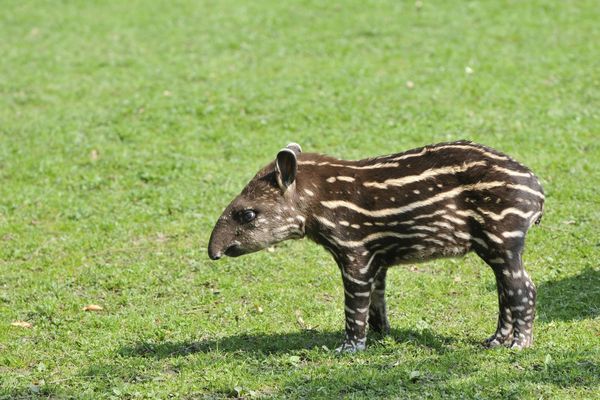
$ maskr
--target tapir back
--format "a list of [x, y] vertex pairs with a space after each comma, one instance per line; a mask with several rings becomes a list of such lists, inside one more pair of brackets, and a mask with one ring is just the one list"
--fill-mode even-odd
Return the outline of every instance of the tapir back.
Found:
[[324, 245], [338, 257], [344, 257], [345, 249], [356, 248], [368, 253], [384, 248], [387, 252], [380, 251], [380, 258], [389, 253], [389, 263], [463, 254], [472, 249], [482, 252], [490, 248], [489, 242], [503, 242], [513, 237], [523, 237], [531, 224], [540, 218], [544, 199], [543, 191], [537, 179], [528, 169], [509, 157], [489, 148], [468, 142], [454, 142], [429, 146], [398, 154], [359, 161], [342, 161], [309, 154], [299, 159], [298, 183], [301, 194], [305, 197], [318, 196], [317, 206], [311, 210], [316, 223], [309, 235]]

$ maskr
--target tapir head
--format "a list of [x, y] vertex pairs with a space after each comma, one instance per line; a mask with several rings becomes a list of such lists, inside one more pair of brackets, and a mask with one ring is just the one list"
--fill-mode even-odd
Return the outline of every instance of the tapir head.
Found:
[[296, 185], [298, 156], [301, 152], [301, 148], [298, 144], [292, 143], [278, 152], [275, 160], [260, 170], [241, 192], [227, 207], [219, 218], [212, 232], [208, 248], [209, 257], [214, 260], [219, 259], [224, 255], [235, 257], [260, 250], [287, 239], [304, 237], [305, 225], [305, 218], [297, 204]]

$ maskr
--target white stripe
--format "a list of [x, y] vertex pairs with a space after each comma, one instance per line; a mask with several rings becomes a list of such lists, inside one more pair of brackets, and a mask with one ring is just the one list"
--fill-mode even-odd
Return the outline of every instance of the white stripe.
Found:
[[433, 238], [426, 238], [422, 240], [436, 244], [442, 246], [445, 244], [443, 242]]
[[520, 231], [510, 231], [508, 232], [503, 232], [502, 235], [503, 237], [508, 238], [522, 237], [524, 236], [524, 232]]
[[359, 213], [372, 217], [384, 217], [392, 215], [396, 215], [408, 212], [418, 208], [424, 207], [446, 199], [455, 197], [465, 191], [480, 190], [485, 190], [505, 185], [505, 182], [497, 181], [493, 181], [491, 182], [485, 182], [461, 186], [445, 192], [440, 193], [427, 199], [414, 202], [404, 206], [396, 208], [390, 208], [372, 211], [363, 208], [347, 201], [321, 201], [321, 204], [328, 208], [333, 209], [341, 207], [347, 208]]
[[360, 313], [366, 313], [364, 312], [368, 311], [369, 307], [364, 307], [366, 308], [357, 308], [356, 311]]
[[350, 308], [347, 306], [345, 306], [345, 311], [351, 314], [355, 314], [355, 311]]
[[280, 227], [273, 230], [273, 232], [283, 232], [289, 230], [291, 229], [289, 228], [295, 228], [295, 230], [299, 230], [300, 227], [298, 225], [294, 224], [289, 224]]
[[477, 221], [478, 223], [483, 224], [485, 221], [483, 217], [479, 214], [474, 211], [469, 209], [470, 210], [457, 210], [455, 211], [458, 215], [466, 217], [471, 217]]
[[336, 181], [336, 177], [330, 177], [325, 180], [329, 183], [334, 183]]
[[463, 232], [458, 231], [453, 234], [458, 238], [467, 240], [471, 240], [478, 244], [482, 247], [486, 249], [488, 248], [488, 247], [487, 243], [483, 241], [483, 240], [477, 237], [471, 236], [470, 234]]
[[535, 212], [537, 213], [533, 214], [529, 221], [529, 224], [530, 226], [535, 223], [536, 220], [540, 217], [541, 213], [542, 212]]
[[481, 246], [486, 249], [488, 248], [488, 246], [486, 242], [480, 238], [474, 237], [472, 237], [472, 240], [477, 243]]
[[445, 222], [441, 221], [436, 221], [432, 222], [432, 225], [440, 226], [441, 227], [451, 230], [453, 229], [453, 226]]
[[308, 195], [312, 197], [313, 195], [314, 197], [314, 192], [312, 192], [312, 191], [308, 189], [304, 189], [304, 192], [308, 194]]
[[330, 227], [330, 228], [334, 228], [336, 227], [335, 223], [332, 222], [323, 217], [319, 216], [315, 216], [315, 219], [324, 225]]
[[455, 236], [462, 239], [469, 240], [471, 239], [471, 235], [467, 233], [461, 231], [458, 231], [454, 232], [454, 234]]
[[345, 289], [344, 290], [345, 294], [349, 297], [353, 299], [355, 298], [355, 295], [352, 294]]
[[436, 150], [440, 148], [456, 148], [472, 150], [479, 152], [484, 155], [490, 158], [501, 160], [506, 160], [510, 159], [508, 157], [495, 154], [478, 147], [471, 145], [449, 145], [445, 146], [441, 146], [438, 148], [436, 148]]
[[495, 258], [488, 261], [491, 263], [494, 264], [504, 264], [504, 259], [500, 258]]
[[396, 157], [392, 158], [391, 161], [398, 161], [414, 157], [416, 157], [424, 155], [428, 150], [428, 148], [424, 147], [420, 152], [416, 153], [406, 154]]
[[453, 238], [450, 236], [446, 234], [442, 233], [437, 235], [439, 236], [437, 237], [443, 238], [441, 239], [445, 239], [453, 243], [455, 242], [454, 238]]
[[394, 162], [388, 163], [380, 163], [369, 165], [362, 166], [358, 166], [346, 164], [342, 164], [326, 162], [305, 161], [301, 161], [297, 164], [302, 165], [313, 165], [322, 166], [326, 165], [334, 167], [339, 167], [353, 169], [361, 170], [366, 169], [391, 168], [395, 168], [399, 166], [399, 164]]
[[372, 262], [377, 255], [386, 253], [388, 251], [395, 246], [395, 244], [386, 247], [382, 249], [375, 251], [371, 256], [366, 266], [358, 270], [362, 274], [366, 273], [369, 269], [371, 265]]
[[[382, 189], [386, 189], [390, 186], [398, 187], [435, 177], [439, 175], [452, 174], [465, 171], [474, 166], [483, 166], [488, 164], [484, 161], [476, 161], [474, 162], [457, 166], [449, 166], [433, 169], [429, 169], [418, 175], [405, 176], [400, 178], [388, 179], [381, 183], [379, 182], [364, 182], [363, 185], [367, 187], [374, 187]], [[415, 194], [419, 194], [419, 191], [415, 190]]]
[[350, 225], [350, 223], [346, 221], [342, 220], [343, 221], [339, 221], [339, 224], [343, 226], [347, 226], [346, 227]]
[[455, 223], [456, 224], [464, 225], [466, 222], [463, 220], [450, 215], [443, 215], [442, 218], [444, 218], [450, 221]]
[[488, 152], [481, 148], [471, 145], [466, 144], [464, 145], [451, 145], [446, 145], [434, 147], [425, 147], [418, 153], [407, 154], [391, 159], [391, 161], [397, 161], [409, 158], [421, 156], [428, 152], [435, 152], [441, 150], [450, 148], [454, 148], [474, 150], [488, 156], [488, 157], [503, 160], [508, 160], [508, 157], [501, 156]]
[[505, 168], [501, 167], [497, 165], [494, 165], [493, 168], [494, 169], [498, 171], [512, 176], [523, 177], [531, 177], [531, 174], [527, 172], [520, 172]]
[[344, 278], [354, 283], [361, 285], [367, 285], [373, 281], [373, 279], [371, 279], [368, 281], [362, 281], [355, 278], [354, 278], [345, 272], [343, 271], [342, 270], [342, 274]]
[[421, 156], [428, 152], [435, 152], [446, 149], [451, 149], [453, 148], [458, 149], [462, 149], [473, 150], [478, 152], [491, 158], [502, 160], [508, 160], [508, 157], [497, 155], [493, 153], [487, 151], [479, 147], [467, 144], [462, 145], [454, 144], [445, 145], [434, 147], [425, 147], [420, 153], [408, 154], [404, 155], [391, 159], [391, 161], [397, 161], [408, 158], [412, 157]]
[[[360, 170], [386, 168], [396, 168], [400, 165], [396, 161], [422, 156], [429, 152], [437, 152], [446, 149], [462, 149], [476, 151], [489, 158], [501, 160], [508, 160], [508, 157], [495, 154], [473, 145], [466, 144], [462, 145], [454, 144], [446, 145], [434, 147], [424, 147], [419, 153], [404, 154], [389, 160], [389, 162], [378, 163], [369, 165], [359, 166], [347, 164], [343, 164], [324, 161], [319, 162], [315, 161], [299, 161], [298, 165], [313, 165], [320, 166], [329, 165], [327, 166], [346, 168]], [[511, 171], [513, 175], [520, 174], [515, 171]]]
[[545, 197], [542, 193], [531, 188], [525, 185], [517, 184], [507, 184], [506, 186], [513, 189], [518, 190], [524, 191], [532, 194], [542, 199], [546, 198]]
[[444, 210], [440, 210], [433, 212], [434, 213], [419, 215], [420, 216], [415, 216], [414, 219], [421, 219], [433, 217], [439, 215], [444, 214], [447, 212]]
[[366, 266], [358, 270], [362, 274], [366, 273], [369, 269], [370, 267], [372, 262], [377, 255], [382, 253], [386, 251], [382, 250], [377, 250], [379, 251], [375, 251], [371, 256]]
[[526, 212], [516, 208], [512, 207], [503, 210], [500, 214], [492, 213], [494, 212], [484, 210], [480, 208], [477, 208], [478, 211], [496, 221], [502, 220], [505, 216], [509, 214], [513, 214], [519, 216], [523, 218], [528, 218], [533, 213], [532, 211]]
[[484, 230], [483, 233], [489, 238], [493, 241], [502, 245], [503, 241], [500, 237], [496, 236], [496, 235]]
[[353, 294], [357, 297], [368, 297], [370, 296], [370, 292], [366, 291], [368, 292], [357, 292]]
[[354, 182], [355, 180], [355, 178], [348, 176], [336, 176], [337, 180], [341, 181], [350, 182]]
[[355, 241], [345, 241], [332, 236], [332, 240], [341, 246], [352, 248], [359, 247], [364, 245], [375, 240], [384, 238], [393, 237], [404, 239], [404, 238], [425, 237], [428, 235], [421, 233], [402, 234], [395, 232], [389, 232], [378, 232], [367, 236], [361, 240]]
[[424, 230], [432, 232], [436, 232], [440, 229], [433, 227], [419, 225], [415, 225], [408, 228], [408, 230]]
[[364, 322], [360, 320], [356, 319], [358, 320], [355, 320], [355, 324], [359, 326], [364, 326]]

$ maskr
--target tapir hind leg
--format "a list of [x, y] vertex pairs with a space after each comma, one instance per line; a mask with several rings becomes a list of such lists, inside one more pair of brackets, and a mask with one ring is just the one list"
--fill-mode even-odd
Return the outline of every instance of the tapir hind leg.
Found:
[[494, 335], [486, 340], [486, 344], [490, 347], [506, 344], [513, 348], [521, 349], [531, 346], [533, 341], [533, 320], [535, 316], [536, 290], [532, 281], [523, 267], [521, 255], [524, 243], [519, 243], [509, 249], [490, 248], [485, 254], [480, 254], [486, 263], [492, 267], [496, 277], [499, 306], [499, 313], [497, 329]]
[[369, 319], [368, 319], [370, 330], [377, 333], [388, 334], [390, 330], [389, 322], [387, 316], [385, 296], [386, 278], [387, 268], [382, 267], [375, 277], [374, 286], [373, 290], [371, 294], [371, 299], [369, 311]]

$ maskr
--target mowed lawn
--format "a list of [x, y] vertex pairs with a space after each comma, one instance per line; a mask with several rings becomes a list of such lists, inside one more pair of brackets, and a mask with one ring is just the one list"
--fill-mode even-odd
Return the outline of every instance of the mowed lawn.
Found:
[[[39, 398], [129, 399], [146, 398], [515, 398], [599, 398], [600, 392], [600, 12], [597, 1], [311, 1], [82, 1], [54, 2], [6, 0], [0, 13], [0, 399]], [[534, 170], [548, 193], [543, 223], [529, 232], [525, 265], [539, 289], [534, 348], [520, 352], [504, 349], [485, 350], [479, 343], [495, 330], [497, 310], [493, 272], [477, 256], [396, 267], [389, 272], [388, 299], [392, 334], [388, 337], [370, 336], [366, 353], [338, 356], [332, 351], [343, 339], [343, 293], [339, 271], [326, 251], [305, 240], [280, 244], [272, 251], [212, 263], [205, 252], [211, 229], [220, 212], [262, 165], [272, 160], [283, 145], [296, 140], [305, 150], [352, 159], [397, 152], [427, 144], [467, 138], [504, 151]], [[99, 312], [82, 311], [90, 303], [103, 307]]]

